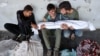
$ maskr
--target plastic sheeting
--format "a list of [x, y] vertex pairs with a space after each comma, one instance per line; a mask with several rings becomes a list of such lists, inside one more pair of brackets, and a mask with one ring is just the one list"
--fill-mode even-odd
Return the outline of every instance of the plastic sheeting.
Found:
[[0, 42], [0, 56], [43, 56], [43, 49], [40, 39], [39, 40], [38, 35], [35, 35], [31, 37], [30, 43], [29, 43], [26, 41], [24, 41], [21, 43], [16, 42], [10, 39], [11, 40], [4, 40]]
[[12, 51], [15, 47], [15, 46], [19, 44], [19, 43], [16, 42], [10, 39], [11, 40], [6, 40], [0, 41], [0, 56], [9, 56], [9, 53], [11, 49]]
[[30, 41], [30, 43], [26, 42], [28, 41], [23, 41], [21, 44], [17, 45], [15, 49], [13, 50], [12, 51], [10, 56], [43, 56], [43, 50], [42, 46], [39, 41], [32, 41], [34, 40]]

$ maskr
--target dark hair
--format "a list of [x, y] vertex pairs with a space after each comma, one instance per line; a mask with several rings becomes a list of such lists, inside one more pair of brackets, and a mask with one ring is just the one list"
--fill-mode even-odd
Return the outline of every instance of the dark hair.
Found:
[[49, 11], [56, 8], [55, 5], [51, 4], [48, 4], [47, 7], [48, 12]]
[[31, 5], [27, 5], [24, 7], [24, 11], [33, 11], [33, 9]]
[[64, 9], [68, 10], [72, 9], [71, 5], [69, 1], [64, 1], [60, 3], [59, 7], [60, 9], [64, 8]]

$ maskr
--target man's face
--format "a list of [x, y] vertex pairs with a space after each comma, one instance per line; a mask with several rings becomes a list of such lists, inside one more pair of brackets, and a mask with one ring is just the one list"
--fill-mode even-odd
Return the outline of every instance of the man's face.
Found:
[[56, 12], [56, 9], [53, 9], [49, 11], [48, 12], [50, 16], [54, 16]]
[[30, 17], [32, 15], [32, 11], [24, 11], [24, 16], [26, 17]]
[[62, 8], [61, 10], [60, 8], [60, 13], [64, 15], [65, 14], [67, 13], [66, 9]]

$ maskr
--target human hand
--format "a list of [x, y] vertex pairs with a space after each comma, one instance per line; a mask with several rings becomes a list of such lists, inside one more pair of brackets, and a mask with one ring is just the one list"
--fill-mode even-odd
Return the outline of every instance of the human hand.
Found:
[[31, 24], [32, 28], [38, 29], [37, 28], [39, 27], [35, 24]]
[[75, 29], [71, 26], [70, 25], [69, 29], [73, 30]]
[[42, 24], [41, 27], [41, 29], [44, 29], [45, 28], [45, 24]]
[[67, 24], [63, 24], [61, 25], [62, 29], [68, 29], [68, 25]]

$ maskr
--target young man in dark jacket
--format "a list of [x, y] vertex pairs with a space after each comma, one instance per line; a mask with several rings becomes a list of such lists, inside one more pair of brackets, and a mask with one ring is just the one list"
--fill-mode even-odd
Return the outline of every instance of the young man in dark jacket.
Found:
[[24, 8], [24, 10], [21, 10], [17, 11], [17, 16], [18, 24], [16, 25], [17, 24], [7, 23], [3, 26], [7, 29], [7, 30], [16, 35], [17, 36], [12, 39], [19, 42], [23, 41], [27, 41], [31, 38], [29, 37], [34, 34], [31, 29], [33, 26], [33, 28], [37, 28], [34, 16], [33, 12], [33, 8], [29, 5], [26, 5]]

